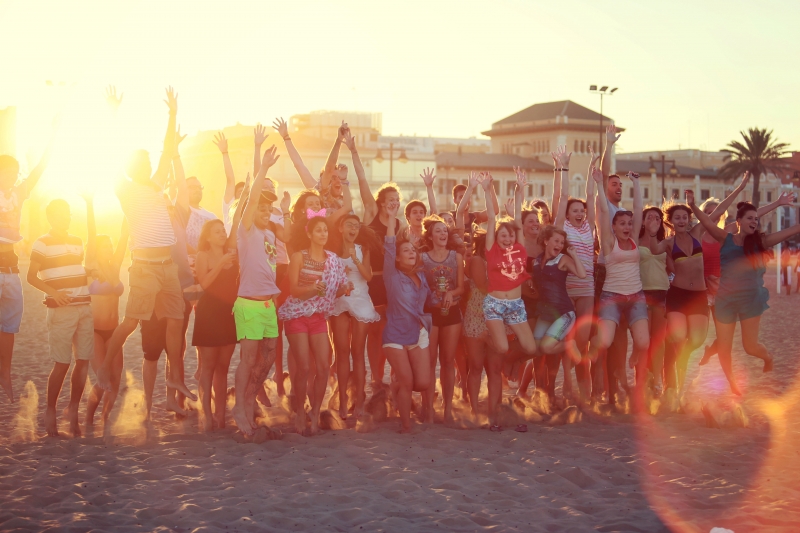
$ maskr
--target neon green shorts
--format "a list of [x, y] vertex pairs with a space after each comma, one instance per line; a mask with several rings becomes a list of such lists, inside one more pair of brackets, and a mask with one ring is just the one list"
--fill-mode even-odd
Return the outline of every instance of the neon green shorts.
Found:
[[238, 297], [233, 306], [233, 310], [236, 327], [237, 341], [244, 339], [253, 340], [261, 340], [265, 338], [277, 338], [279, 334], [275, 304], [272, 300], [262, 301], [249, 300], [241, 297]]

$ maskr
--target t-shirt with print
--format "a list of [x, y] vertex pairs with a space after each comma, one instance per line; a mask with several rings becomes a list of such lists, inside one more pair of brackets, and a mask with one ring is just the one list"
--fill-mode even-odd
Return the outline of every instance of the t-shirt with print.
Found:
[[186, 232], [187, 244], [194, 249], [197, 250], [200, 235], [203, 225], [209, 220], [213, 220], [217, 219], [216, 215], [203, 208], [198, 208], [190, 207], [190, 214], [188, 222], [186, 226]]
[[118, 186], [117, 193], [124, 213], [128, 221], [130, 229], [130, 250], [172, 246], [176, 241], [168, 212], [169, 198], [154, 184], [142, 184], [125, 180]]
[[238, 295], [242, 297], [260, 297], [276, 295], [280, 293], [275, 281], [276, 276], [278, 251], [276, 244], [277, 240], [274, 230], [274, 224], [270, 223], [268, 228], [260, 229], [254, 222], [248, 230], [241, 223], [237, 232], [237, 242], [240, 272], [240, 281]]
[[[41, 279], [54, 289], [61, 291], [68, 291], [71, 299], [70, 305], [85, 305], [91, 302], [87, 284], [87, 275], [83, 265], [84, 253], [83, 244], [80, 238], [68, 234], [65, 239], [55, 237], [50, 234], [46, 234], [38, 239], [33, 244], [31, 254], [31, 261], [37, 262], [40, 266], [39, 274]], [[49, 307], [57, 307], [55, 300], [47, 294], [43, 303]]]

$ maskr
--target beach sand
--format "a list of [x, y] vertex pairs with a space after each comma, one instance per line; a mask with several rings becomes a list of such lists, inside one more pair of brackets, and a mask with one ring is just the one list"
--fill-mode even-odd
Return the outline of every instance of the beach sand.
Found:
[[[13, 371], [18, 402], [10, 406], [4, 396], [0, 419], [0, 531], [426, 531], [709, 531], [715, 526], [740, 531], [800, 531], [800, 437], [797, 327], [800, 295], [771, 297], [771, 309], [763, 316], [761, 339], [775, 357], [775, 372], [763, 375], [760, 363], [735, 344], [734, 363], [746, 393], [743, 402], [731, 397], [716, 359], [701, 369], [698, 350], [690, 364], [691, 387], [681, 414], [670, 413], [665, 401], [657, 415], [639, 419], [601, 409], [580, 413], [574, 408], [555, 416], [533, 406], [507, 412], [509, 418], [525, 417], [530, 431], [493, 433], [483, 429], [448, 429], [441, 425], [421, 426], [415, 435], [399, 435], [397, 418], [374, 424], [369, 433], [348, 429], [329, 430], [311, 439], [287, 433], [277, 440], [241, 443], [233, 428], [208, 434], [198, 432], [196, 411], [182, 421], [163, 410], [163, 357], [155, 395], [154, 421], [148, 428], [142, 427], [141, 350], [138, 330], [125, 346], [127, 389], [121, 394], [107, 429], [99, 422], [80, 439], [42, 437], [46, 379], [52, 365], [47, 352], [45, 313], [40, 294], [25, 284], [26, 316], [16, 342]], [[276, 431], [288, 429], [290, 421], [272, 386], [268, 423]], [[195, 390], [196, 355], [190, 347], [186, 357], [187, 384]], [[67, 426], [60, 411], [67, 404], [68, 380], [59, 401], [60, 430], [66, 435]], [[702, 405], [722, 428], [708, 428]], [[262, 430], [259, 441], [275, 434]], [[767, 286], [774, 287], [774, 276], [767, 276]], [[229, 384], [239, 357], [234, 356]]]

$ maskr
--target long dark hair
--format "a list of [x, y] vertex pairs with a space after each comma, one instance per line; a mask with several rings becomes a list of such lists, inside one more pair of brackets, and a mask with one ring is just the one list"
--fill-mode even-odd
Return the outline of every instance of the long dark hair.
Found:
[[664, 218], [664, 214], [661, 209], [655, 206], [649, 206], [644, 208], [642, 216], [643, 221], [639, 236], [640, 239], [645, 236], [646, 228], [644, 221], [649, 211], [653, 211], [657, 213], [659, 218], [659, 228], [657, 232], [657, 238], [659, 242], [664, 240], [666, 237], [666, 232]]
[[[212, 229], [216, 224], [223, 224], [224, 229], [224, 225], [222, 221], [218, 219], [212, 219], [205, 222], [202, 227], [198, 240], [197, 251], [206, 251], [210, 249], [210, 244], [208, 240]], [[224, 249], [228, 247], [223, 246]]]
[[486, 231], [474, 224], [473, 229], [473, 235], [472, 239], [473, 251], [473, 256], [477, 256], [483, 258], [485, 261], [486, 248], [485, 250], [486, 238]]
[[[418, 247], [419, 252], [428, 252], [433, 250], [432, 232], [434, 227], [437, 223], [442, 223], [447, 229], [447, 225], [444, 220], [438, 215], [432, 215], [425, 218], [422, 223], [423, 230]], [[447, 249], [451, 249], [452, 244], [450, 239], [448, 237], [448, 242], [446, 246]]]
[[308, 197], [315, 196], [321, 199], [319, 192], [313, 189], [305, 189], [299, 193], [297, 198], [292, 206], [290, 211], [292, 222], [291, 234], [289, 243], [292, 252], [294, 252], [306, 249], [310, 246], [310, 240], [306, 232], [306, 227], [308, 222], [305, 204]]
[[[370, 251], [370, 254], [381, 253], [383, 245], [374, 230], [367, 225], [362, 223], [357, 215], [353, 214], [348, 214], [341, 217], [337, 224], [340, 230], [348, 220], [354, 220], [360, 223], [359, 231], [355, 239], [355, 243]], [[344, 240], [340, 232], [335, 231], [330, 233], [327, 249], [334, 251], [337, 255], [341, 255]]]
[[[757, 229], [753, 234], [745, 235], [743, 242], [743, 251], [745, 255], [750, 261], [754, 269], [758, 269], [764, 267], [769, 259], [772, 255], [772, 251], [765, 246], [763, 240], [765, 234]], [[744, 217], [747, 212], [753, 211], [757, 213], [757, 208], [752, 204], [748, 202], [738, 202], [736, 217], [737, 222]]]

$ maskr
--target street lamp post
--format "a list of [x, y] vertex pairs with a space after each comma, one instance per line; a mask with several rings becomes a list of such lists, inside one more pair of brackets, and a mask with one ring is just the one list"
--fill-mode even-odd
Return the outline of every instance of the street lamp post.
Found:
[[[394, 150], [394, 143], [390, 141], [389, 146], [389, 152], [390, 172], [389, 181], [392, 182], [393, 180], [393, 172]], [[405, 148], [400, 149], [400, 153], [397, 159], [399, 161], [402, 163], [406, 163], [409, 159], [406, 157]], [[380, 147], [378, 150], [374, 160], [379, 163], [383, 162], [384, 159]]]
[[[667, 160], [663, 154], [660, 156], [661, 170], [662, 199], [662, 201], [666, 201], [666, 193], [665, 180], [666, 176], [665, 163], [672, 163], [669, 172], [670, 176], [674, 177], [678, 175], [678, 171], [675, 160]], [[658, 173], [655, 164], [660, 160], [649, 157], [650, 165], [649, 172], [652, 174]]]
[[609, 86], [603, 86], [598, 89], [598, 85], [590, 85], [589, 91], [600, 95], [600, 120], [599, 143], [598, 148], [601, 154], [603, 150], [603, 118], [604, 120], [603, 111], [603, 99], [605, 95], [613, 95], [619, 88], [613, 88], [609, 91]]

